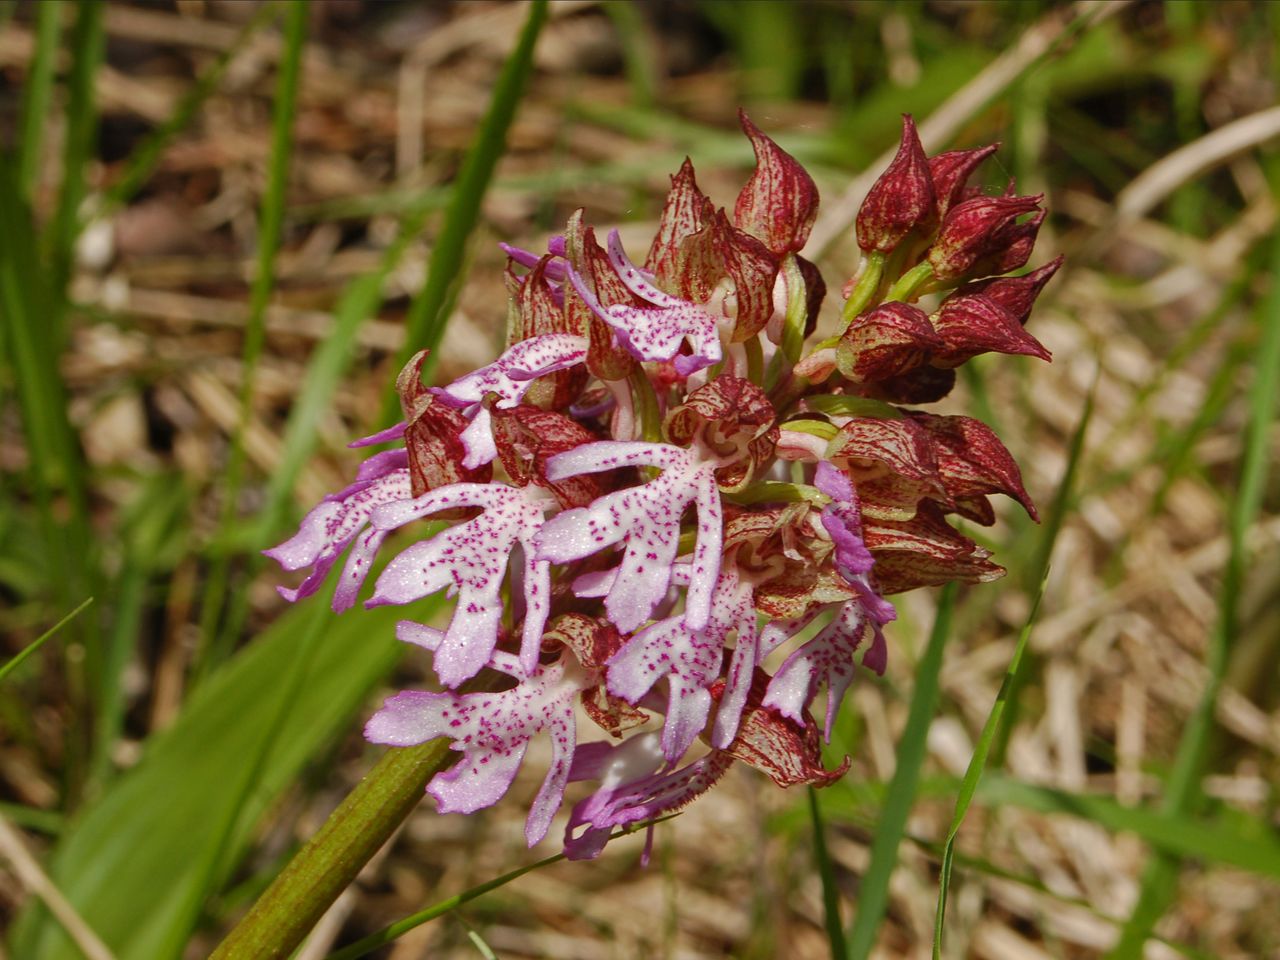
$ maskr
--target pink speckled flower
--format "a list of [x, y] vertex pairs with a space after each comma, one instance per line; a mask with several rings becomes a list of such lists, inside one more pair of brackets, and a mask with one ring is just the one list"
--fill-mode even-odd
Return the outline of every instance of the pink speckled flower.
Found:
[[[840, 335], [809, 346], [827, 288], [817, 267], [799, 256], [817, 213], [817, 188], [800, 164], [743, 116], [757, 166], [728, 213], [700, 191], [690, 161], [676, 174], [643, 267], [627, 257], [616, 229], [602, 248], [579, 210], [541, 254], [507, 244], [510, 323], [506, 350], [493, 362], [438, 388], [422, 384], [420, 354], [397, 380], [405, 419], [356, 445], [399, 444], [364, 461], [353, 484], [308, 512], [295, 536], [266, 553], [288, 570], [309, 570], [287, 600], [314, 594], [346, 550], [332, 603], [344, 610], [373, 582], [367, 605], [410, 604], [439, 592], [456, 599], [447, 625], [401, 620], [397, 636], [425, 651], [442, 690], [398, 692], [369, 720], [365, 734], [373, 742], [402, 747], [445, 736], [462, 759], [428, 784], [441, 813], [468, 813], [492, 805], [507, 793], [535, 738], [550, 738], [551, 756], [525, 825], [530, 845], [544, 838], [572, 785], [587, 781], [569, 813], [564, 847], [571, 858], [596, 857], [614, 833], [676, 811], [713, 786], [735, 760], [756, 767], [781, 786], [833, 783], [849, 766], [825, 769], [820, 754], [860, 665], [879, 675], [889, 666], [885, 627], [896, 615], [886, 595], [954, 580], [987, 581], [1003, 572], [946, 518], [994, 523], [990, 494], [1003, 492], [1036, 516], [1012, 457], [988, 427], [969, 417], [936, 415], [912, 408], [949, 392], [958, 366], [983, 351], [1049, 357], [1025, 326], [1034, 301], [1061, 261], [1019, 277], [995, 276], [1026, 261], [1042, 218], [1038, 198], [982, 196], [966, 182], [993, 147], [926, 156], [908, 117], [899, 154], [863, 204], [856, 227], [868, 264], [850, 286]], [[438, 524], [377, 568], [383, 547], [428, 521]], [[910, 301], [921, 290], [950, 292], [931, 315]], [[466, 680], [499, 691], [467, 693]]]

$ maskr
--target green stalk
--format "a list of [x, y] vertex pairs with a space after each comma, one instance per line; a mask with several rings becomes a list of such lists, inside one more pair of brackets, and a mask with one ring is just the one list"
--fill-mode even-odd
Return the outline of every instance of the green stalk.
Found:
[[[1253, 384], [1239, 487], [1229, 517], [1229, 553], [1219, 597], [1218, 621], [1207, 652], [1208, 679], [1199, 703], [1186, 724], [1160, 809], [1170, 818], [1192, 813], [1200, 798], [1200, 781], [1211, 752], [1215, 708], [1233, 643], [1239, 631], [1239, 606], [1247, 559], [1246, 534], [1258, 516], [1268, 472], [1268, 436], [1280, 390], [1280, 284], [1274, 280], [1280, 270], [1280, 233], [1273, 238], [1272, 287], [1260, 318], [1262, 336]], [[1144, 874], [1139, 899], [1108, 957], [1123, 960], [1142, 957], [1146, 940], [1175, 893], [1179, 864], [1179, 858], [1158, 851], [1151, 859]]]
[[885, 301], [891, 301], [910, 302], [925, 284], [934, 279], [933, 267], [926, 259], [918, 264], [895, 281], [886, 294]]
[[20, 183], [26, 197], [34, 203], [35, 188], [38, 182], [42, 157], [43, 132], [48, 121], [55, 71], [55, 64], [61, 27], [62, 0], [47, 0], [36, 7], [37, 18], [35, 51], [23, 89], [22, 130], [20, 142]]
[[627, 379], [632, 392], [632, 402], [638, 427], [637, 438], [646, 442], [660, 442], [662, 438], [662, 419], [657, 397], [653, 385], [642, 367], [636, 365]]
[[458, 907], [534, 871], [551, 865], [565, 859], [565, 853], [559, 853], [516, 869], [437, 903], [430, 907], [390, 924], [381, 930], [329, 955], [325, 960], [355, 960], [368, 954], [379, 947], [391, 942], [413, 929], [454, 910]]
[[[210, 960], [281, 960], [291, 954], [337, 897], [345, 889], [418, 804], [430, 779], [458, 758], [447, 739], [436, 739], [418, 746], [389, 749], [370, 772], [342, 802], [215, 951]], [[476, 680], [463, 686], [463, 691], [492, 690], [501, 676], [483, 672]]]
[[813, 834], [813, 850], [822, 885], [824, 913], [824, 923], [829, 943], [832, 960], [842, 960], [847, 951], [839, 911], [839, 891], [826, 843], [824, 822], [816, 791], [812, 786], [806, 788]]
[[261, 209], [256, 270], [252, 285], [244, 345], [237, 428], [233, 435], [222, 485], [223, 504], [219, 528], [219, 551], [210, 572], [202, 604], [200, 644], [195, 657], [197, 681], [204, 678], [226, 655], [235, 638], [226, 633], [219, 636], [220, 615], [231, 587], [231, 557], [224, 543], [235, 520], [245, 469], [245, 437], [251, 417], [255, 372], [265, 344], [265, 314], [274, 284], [274, 265], [281, 239], [289, 164], [292, 153], [292, 132], [309, 8], [305, 0], [287, 0], [284, 46], [276, 95], [270, 167]]
[[[85, 168], [94, 148], [94, 137], [98, 116], [96, 107], [94, 82], [105, 48], [104, 12], [106, 3], [82, 2], [77, 5], [77, 18], [70, 37], [71, 69], [68, 79], [69, 95], [61, 188], [56, 211], [48, 239], [52, 255], [52, 286], [57, 296], [62, 297], [71, 273], [80, 207], [86, 192]], [[62, 334], [60, 322], [55, 325], [55, 342], [61, 345]]]
[[908, 720], [898, 747], [896, 765], [872, 844], [870, 865], [863, 879], [856, 918], [850, 931], [846, 955], [851, 960], [865, 960], [870, 954], [889, 902], [889, 884], [897, 859], [899, 846], [905, 834], [907, 821], [916, 793], [920, 772], [926, 753], [927, 732], [935, 714], [940, 693], [940, 668], [956, 602], [957, 586], [953, 581], [943, 589], [928, 644], [917, 668], [915, 687], [910, 706]]
[[870, 303], [882, 279], [886, 258], [885, 253], [878, 251], [871, 251], [866, 256], [865, 265], [848, 299], [842, 309], [842, 318], [846, 326], [865, 310]]

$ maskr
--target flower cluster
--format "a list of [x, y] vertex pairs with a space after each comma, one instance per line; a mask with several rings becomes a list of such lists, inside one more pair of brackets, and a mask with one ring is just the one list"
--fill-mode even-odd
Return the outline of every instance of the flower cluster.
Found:
[[[827, 289], [816, 267], [800, 256], [817, 212], [818, 190], [804, 169], [742, 115], [757, 161], [730, 214], [701, 193], [688, 160], [676, 175], [643, 266], [627, 254], [615, 230], [602, 246], [577, 212], [543, 255], [508, 246], [509, 346], [495, 362], [440, 388], [421, 383], [422, 354], [400, 375], [403, 422], [355, 445], [397, 444], [365, 460], [354, 484], [312, 509], [293, 538], [267, 553], [288, 570], [310, 569], [288, 600], [312, 594], [347, 550], [333, 602], [338, 611], [356, 602], [386, 536], [419, 520], [450, 523], [395, 555], [376, 578], [366, 605], [408, 604], [443, 590], [457, 601], [445, 629], [401, 620], [397, 636], [430, 650], [443, 692], [406, 691], [388, 699], [366, 726], [369, 740], [402, 747], [446, 736], [462, 757], [427, 787], [442, 812], [470, 812], [492, 805], [507, 791], [534, 737], [549, 737], [552, 759], [525, 826], [530, 846], [545, 837], [570, 781], [593, 781], [596, 788], [571, 811], [564, 844], [570, 857], [595, 857], [614, 829], [675, 811], [715, 783], [735, 760], [757, 767], [781, 785], [831, 783], [849, 766], [825, 770], [819, 754], [859, 664], [880, 674], [887, 666], [883, 626], [896, 616], [885, 595], [954, 580], [987, 581], [1003, 573], [987, 552], [948, 523], [948, 515], [991, 525], [990, 494], [1010, 495], [1035, 516], [1015, 463], [990, 428], [975, 419], [914, 410], [949, 393], [959, 364], [984, 351], [1049, 357], [1023, 324], [1058, 261], [1019, 277], [999, 276], [1025, 265], [1043, 216], [1038, 197], [987, 196], [966, 183], [993, 147], [926, 156], [908, 116], [897, 156], [867, 197], [856, 222], [864, 267], [845, 288], [843, 332], [809, 345]], [[930, 314], [915, 301], [933, 293], [946, 294]], [[583, 716], [606, 736], [582, 737]], [[826, 710], [821, 726], [810, 712], [820, 695]], [[485, 669], [488, 683], [459, 690]]]

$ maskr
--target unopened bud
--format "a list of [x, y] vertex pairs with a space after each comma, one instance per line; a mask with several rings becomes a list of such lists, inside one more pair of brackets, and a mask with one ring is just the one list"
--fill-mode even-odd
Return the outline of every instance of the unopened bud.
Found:
[[999, 143], [976, 149], [948, 151], [929, 158], [928, 164], [936, 196], [937, 213], [940, 219], [945, 218], [950, 209], [965, 199], [967, 181], [979, 164], [998, 149]]
[[1042, 196], [1023, 196], [976, 197], [962, 202], [950, 210], [928, 255], [936, 277], [943, 281], [956, 279], [971, 273], [982, 260], [982, 277], [1017, 267], [1012, 266], [999, 270], [987, 269], [988, 264], [1016, 259], [1028, 240], [1034, 245], [1034, 227], [1030, 232], [1016, 222], [1019, 216], [1036, 211]]
[[862, 251], [891, 252], [913, 228], [933, 222], [935, 214], [935, 190], [927, 159], [910, 115], [904, 115], [902, 138], [896, 156], [868, 193], [859, 211], [856, 221], [857, 240]]
[[1020, 324], [1025, 324], [1035, 301], [1043, 288], [1063, 264], [1063, 257], [1059, 256], [1041, 267], [1024, 275], [1015, 277], [999, 277], [967, 284], [957, 289], [955, 296], [982, 295], [1002, 308]]
[[843, 375], [856, 382], [878, 381], [898, 376], [923, 364], [932, 350], [944, 348], [944, 342], [937, 335], [924, 312], [915, 306], [896, 301], [886, 303], [857, 317], [841, 336], [836, 352], [837, 365]]
[[745, 112], [740, 110], [739, 117], [742, 128], [751, 141], [756, 157], [756, 168], [737, 198], [734, 214], [735, 225], [763, 242], [776, 255], [800, 251], [807, 240], [817, 214], [818, 191], [811, 177], [797, 161], [754, 125]]

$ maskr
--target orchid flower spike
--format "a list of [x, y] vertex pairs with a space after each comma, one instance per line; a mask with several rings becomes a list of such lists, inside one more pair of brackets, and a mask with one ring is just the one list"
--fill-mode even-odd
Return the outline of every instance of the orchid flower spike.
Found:
[[[499, 802], [540, 739], [552, 746], [525, 825], [529, 845], [543, 841], [570, 796], [563, 843], [572, 858], [597, 857], [615, 832], [669, 814], [710, 790], [735, 761], [755, 767], [781, 786], [830, 784], [849, 767], [824, 768], [820, 752], [862, 667], [879, 674], [890, 669], [894, 594], [953, 581], [985, 582], [1002, 574], [988, 552], [952, 526], [949, 517], [992, 524], [991, 494], [1004, 494], [1037, 516], [1013, 458], [989, 427], [972, 418], [917, 409], [948, 394], [959, 366], [984, 351], [1050, 358], [1026, 324], [1061, 259], [1021, 276], [1001, 276], [1027, 262], [1044, 216], [1040, 197], [982, 195], [967, 183], [994, 145], [927, 156], [910, 117], [905, 118], [901, 146], [859, 211], [855, 237], [875, 270], [846, 285], [845, 327], [823, 342], [809, 344], [827, 288], [817, 267], [799, 256], [818, 210], [818, 188], [799, 162], [742, 114], [757, 165], [729, 210], [702, 193], [689, 160], [676, 175], [644, 262], [631, 259], [614, 229], [602, 247], [579, 210], [541, 252], [507, 244], [510, 309], [507, 347], [494, 361], [438, 387], [422, 383], [423, 353], [409, 363], [397, 383], [405, 418], [354, 446], [391, 445], [364, 461], [351, 485], [312, 508], [292, 537], [266, 553], [288, 571], [306, 571], [299, 584], [278, 589], [289, 602], [314, 594], [341, 561], [332, 606], [405, 605], [397, 636], [426, 652], [439, 689], [396, 692], [367, 723], [368, 740], [398, 748], [446, 737], [460, 762], [432, 778], [427, 789], [442, 813], [471, 813]], [[425, 621], [417, 602], [439, 593], [455, 602], [447, 619]], [[946, 293], [932, 314], [914, 302], [920, 292]]]

